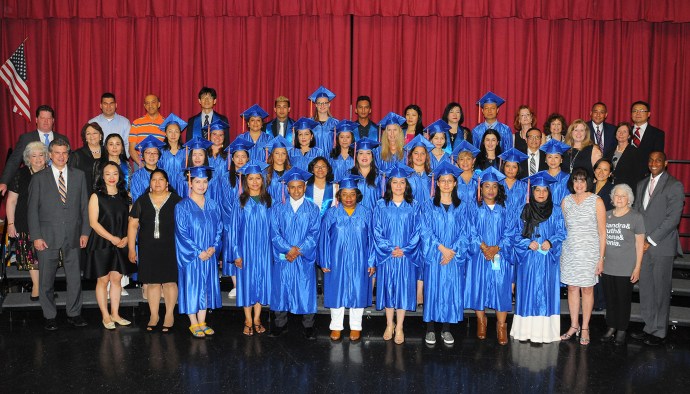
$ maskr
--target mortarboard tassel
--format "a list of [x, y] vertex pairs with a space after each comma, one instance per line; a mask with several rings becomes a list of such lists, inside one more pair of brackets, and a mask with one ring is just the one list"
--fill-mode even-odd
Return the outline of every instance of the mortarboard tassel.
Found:
[[382, 184], [381, 191], [381, 196], [383, 197], [385, 193], [386, 185], [386, 177], [385, 173], [382, 173], [382, 179], [381, 186]]
[[336, 145], [336, 129], [334, 126], [333, 139], [333, 147], [337, 146]]
[[477, 197], [477, 201], [481, 201], [481, 177], [478, 177]]
[[481, 103], [480, 101], [478, 108], [478, 118], [477, 122], [479, 125], [481, 118]]
[[226, 159], [227, 163], [227, 168], [229, 172], [231, 168], [231, 158], [232, 154], [229, 154]]
[[435, 175], [436, 174], [432, 173], [431, 184], [430, 196], [433, 198], [434, 196], [435, 198]]
[[268, 163], [268, 147], [265, 147], [265, 162]]
[[246, 123], [246, 119], [244, 116], [242, 117], [243, 119], [242, 125], [243, 123], [242, 131], [244, 134], [245, 130]]
[[530, 201], [530, 180], [528, 177], [527, 184], [526, 202], [528, 205]]
[[188, 166], [188, 162], [189, 160], [188, 149], [189, 149], [186, 145], [185, 148], [185, 168], [189, 167]]
[[211, 136], [210, 123], [209, 124], [207, 127], [207, 137], [209, 141], [211, 140]]
[[310, 100], [309, 99], [310, 103], [310, 118], [313, 118], [313, 102]]
[[239, 177], [239, 183], [238, 194], [241, 195], [243, 191], [242, 184], [242, 175], [240, 172]]
[[381, 137], [382, 139], [382, 130], [380, 125], [379, 123], [378, 130], [378, 141], [380, 142], [382, 141]]
[[285, 181], [284, 181], [280, 183], [282, 183], [282, 185], [281, 189], [282, 199], [282, 203], [284, 204], [286, 200], [285, 195]]

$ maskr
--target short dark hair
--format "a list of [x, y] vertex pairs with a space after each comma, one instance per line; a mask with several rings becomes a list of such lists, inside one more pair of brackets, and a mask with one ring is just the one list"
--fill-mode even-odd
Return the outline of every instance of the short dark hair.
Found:
[[358, 96], [356, 100], [356, 104], [361, 101], [367, 101], [371, 107], [371, 100], [369, 96], [365, 95], [360, 95], [362, 96]]
[[567, 131], [568, 126], [566, 122], [565, 118], [562, 114], [558, 113], [551, 113], [547, 118], [543, 127], [543, 132], [546, 136], [551, 135], [551, 129], [550, 129], [552, 121], [558, 120], [561, 122], [562, 126], [562, 133]]
[[539, 128], [535, 127], [531, 127], [531, 128], [527, 130], [526, 135], [527, 136], [531, 131], [536, 130], [540, 132], [540, 135], [543, 135], [543, 133]]
[[451, 102], [449, 103], [448, 103], [443, 112], [442, 116], [442, 120], [447, 123], [448, 121], [448, 117], [450, 112], [453, 108], [458, 107], [460, 110], [461, 115], [460, 116], [458, 124], [462, 125], [464, 121], [464, 111], [462, 107], [459, 103], [455, 102]]
[[54, 146], [63, 146], [67, 147], [68, 152], [70, 151], [70, 147], [69, 142], [62, 138], [55, 138], [54, 140], [50, 142], [49, 147], [49, 152], [52, 152]]
[[653, 153], [657, 153], [660, 154], [663, 158], [664, 163], [666, 160], [667, 162], [667, 157], [664, 151], [655, 150], [655, 151], [650, 152], [648, 159]]
[[625, 126], [626, 128], [627, 126], [628, 130], [629, 138], [631, 138], [633, 134], [632, 129], [633, 131], [633, 129], [632, 125], [629, 122], [625, 121], [621, 121], [623, 122], [619, 122], [616, 126], [616, 131], [621, 127]]
[[93, 128], [100, 133], [101, 137], [100, 139], [100, 143], [102, 144], [104, 135], [104, 133], [101, 127], [98, 123], [94, 122], [90, 122], [92, 123], [87, 123], [82, 127], [81, 132], [81, 136], [83, 144], [83, 146], [87, 146], [86, 135], [86, 131], [88, 127], [92, 127]]
[[646, 107], [647, 111], [649, 111], [651, 110], [650, 106], [648, 102], [638, 100], [632, 103], [630, 108], [631, 112], [633, 108], [635, 105], [643, 105]]
[[42, 104], [44, 105], [40, 105], [36, 110], [36, 114], [35, 112], [36, 118], [38, 118], [40, 114], [40, 112], [49, 112], [51, 115], [51, 117], [55, 118], [55, 112], [53, 108], [48, 105]]
[[[331, 182], [334, 180], [334, 176], [332, 167], [328, 160], [325, 157], [321, 156], [317, 156], [308, 164], [308, 168], [307, 171], [313, 175], [314, 174], [314, 170], [313, 170], [315, 165], [318, 161], [322, 161], [326, 164], [327, 168], [327, 173], [326, 180], [327, 182]], [[312, 176], [311, 181], [313, 182], [314, 178]]]
[[600, 105], [604, 107], [606, 112], [608, 112], [607, 105], [604, 103], [600, 101], [597, 102], [592, 105], [592, 106], [591, 110], [593, 111], [595, 106]]
[[[295, 146], [295, 148], [300, 149], [301, 149], [302, 145], [299, 140], [298, 137], [299, 130], [295, 130], [297, 131], [293, 137]], [[310, 144], [309, 142], [309, 147], [312, 148], [316, 146], [316, 137], [312, 129], [303, 129], [305, 130], [309, 130], [312, 135], [313, 139], [312, 137]]]
[[215, 89], [213, 88], [208, 87], [204, 86], [205, 87], [202, 87], [198, 94], [198, 98], [201, 99], [201, 97], [207, 94], [211, 95], [212, 98], [215, 99], [217, 98], [217, 93]]
[[587, 186], [586, 191], [594, 191], [594, 184], [593, 179], [591, 175], [585, 168], [581, 167], [575, 167], [572, 171], [568, 180], [567, 185], [568, 189], [572, 195], [575, 193], [573, 184], [575, 180], [585, 180]]
[[101, 101], [103, 101], [103, 99], [110, 98], [114, 100], [112, 101], [116, 101], [116, 98], [114, 94], [110, 92], [106, 92], [101, 95]]
[[[360, 204], [363, 199], [363, 195], [361, 191], [357, 188], [355, 188], [356, 196], [356, 202]], [[341, 199], [341, 193], [343, 189], [338, 189], [338, 190], [336, 193], [336, 198], [339, 202]]]
[[282, 96], [282, 95], [276, 98], [274, 102], [274, 107], [277, 107], [278, 103], [282, 102], [286, 102], [289, 109], [291, 106], [290, 101], [286, 96]]

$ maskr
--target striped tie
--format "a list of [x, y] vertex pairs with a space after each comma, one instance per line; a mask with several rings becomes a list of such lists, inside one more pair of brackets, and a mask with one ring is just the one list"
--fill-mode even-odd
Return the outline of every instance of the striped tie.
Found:
[[60, 198], [63, 204], [67, 203], [66, 202], [66, 185], [65, 180], [63, 176], [63, 172], [61, 171], [59, 172], [58, 185], [60, 197]]
[[529, 174], [530, 176], [535, 174], [537, 171], [536, 159], [535, 158], [535, 153], [530, 153], [531, 156], [529, 164]]

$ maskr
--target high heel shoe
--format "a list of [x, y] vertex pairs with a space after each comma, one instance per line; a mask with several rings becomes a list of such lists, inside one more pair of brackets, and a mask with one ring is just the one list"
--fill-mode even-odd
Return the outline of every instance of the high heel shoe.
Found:
[[484, 315], [483, 318], [478, 318], [477, 321], [477, 334], [476, 334], [478, 339], [483, 340], [486, 338], [487, 327], [488, 323], [488, 318]]
[[600, 342], [604, 343], [613, 341], [617, 330], [615, 328], [611, 328], [609, 327], [607, 331], [605, 333], [600, 339]]
[[120, 317], [117, 319], [115, 319], [111, 314], [111, 320], [115, 323], [122, 326], [127, 326], [131, 324], [131, 322], [121, 317]]
[[507, 324], [508, 323], [497, 323], [497, 337], [499, 345], [505, 345], [508, 343]]
[[582, 332], [580, 333], [580, 337], [579, 341], [580, 345], [586, 346], [590, 344], [589, 331], [589, 329], [587, 328], [581, 328], [581, 332], [582, 331], [587, 331], [587, 338], [585, 338]]
[[393, 337], [395, 326], [396, 325], [389, 325], [391, 326], [387, 326], [384, 332], [383, 337], [384, 340], [387, 341], [391, 340]]
[[[562, 335], [561, 336], [561, 340], [564, 341], [570, 340], [573, 336], [575, 336], [579, 337], [581, 333], [581, 328], [579, 327], [575, 327], [571, 326], [567, 332]], [[574, 333], [570, 333], [573, 328], [575, 331]]]

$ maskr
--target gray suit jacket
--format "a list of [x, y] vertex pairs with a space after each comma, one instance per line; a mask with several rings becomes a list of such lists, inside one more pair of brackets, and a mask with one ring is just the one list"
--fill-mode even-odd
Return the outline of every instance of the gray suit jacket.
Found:
[[[37, 130], [34, 130], [20, 135], [18, 140], [11, 154], [8, 158], [1, 177], [0, 178], [0, 183], [8, 185], [13, 179], [17, 170], [23, 162], [23, 151], [30, 142], [41, 141], [37, 132]], [[63, 139], [69, 143], [67, 136], [54, 132], [54, 139]], [[49, 161], [47, 157], [45, 161]]]
[[80, 248], [79, 239], [82, 235], [88, 236], [90, 232], [90, 227], [88, 219], [88, 191], [84, 173], [80, 170], [66, 166], [67, 171], [67, 200], [65, 204], [61, 202], [56, 182], [51, 168], [47, 168], [33, 175], [29, 186], [28, 215], [29, 233], [32, 240], [43, 239], [47, 244], [49, 249], [72, 248]]
[[647, 252], [653, 256], [671, 256], [682, 255], [682, 250], [678, 234], [678, 226], [680, 221], [684, 203], [684, 189], [682, 183], [665, 171], [663, 172], [654, 188], [646, 209], [643, 206], [643, 201], [650, 179], [649, 175], [637, 184], [637, 193], [634, 208], [643, 215], [646, 232], [646, 236], [652, 239], [658, 246], [651, 245]]

